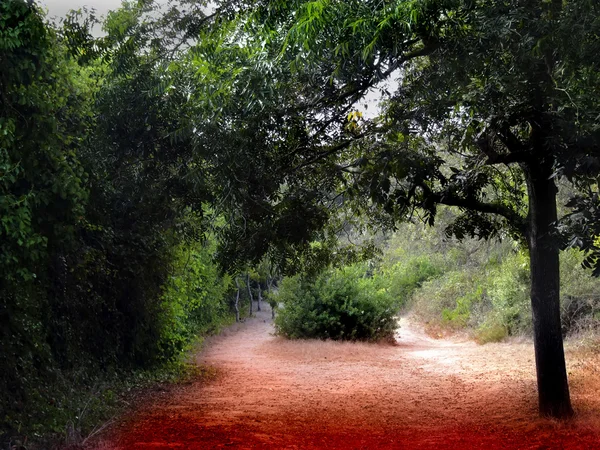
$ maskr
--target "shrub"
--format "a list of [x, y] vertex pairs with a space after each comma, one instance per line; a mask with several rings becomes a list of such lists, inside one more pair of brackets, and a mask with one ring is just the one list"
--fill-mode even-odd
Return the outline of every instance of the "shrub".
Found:
[[486, 281], [488, 294], [493, 310], [496, 316], [495, 322], [506, 329], [507, 335], [526, 334], [532, 334], [532, 324], [530, 298], [528, 258], [527, 254], [520, 252], [506, 257], [497, 268], [489, 273]]
[[427, 256], [423, 255], [405, 259], [397, 262], [389, 268], [384, 270], [379, 276], [383, 278], [383, 281], [387, 286], [389, 294], [393, 298], [402, 306], [406, 305], [415, 291], [426, 281], [439, 276], [443, 273], [443, 266], [439, 258], [436, 258], [437, 255]]
[[344, 340], [362, 340], [373, 341], [391, 338], [397, 326], [395, 315], [400, 307], [381, 284], [381, 278], [366, 278], [364, 268], [360, 266], [353, 266], [342, 269], [329, 271], [311, 279], [300, 276], [284, 278], [277, 294], [277, 301], [284, 305], [275, 319], [277, 333], [290, 339], [309, 338]]
[[472, 316], [472, 310], [476, 304], [480, 303], [482, 300], [484, 292], [482, 286], [477, 286], [472, 290], [471, 290], [464, 295], [456, 299], [456, 306], [452, 309], [447, 308], [442, 311], [442, 314], [444, 321], [457, 328], [465, 328], [471, 320]]
[[508, 331], [505, 326], [498, 322], [493, 320], [486, 322], [477, 330], [475, 334], [475, 338], [478, 343], [483, 344], [493, 342], [499, 342], [505, 339], [508, 335]]
[[435, 322], [453, 329], [469, 328], [475, 330], [475, 336], [481, 343], [500, 340], [509, 335], [531, 332], [532, 327], [529, 294], [529, 281], [526, 254], [510, 252], [502, 258], [491, 262], [487, 266], [479, 265], [469, 267], [465, 265], [427, 282], [414, 293], [413, 310], [418, 317], [427, 322]]
[[591, 331], [600, 329], [600, 279], [590, 276], [590, 272], [582, 267], [583, 253], [574, 249], [570, 249], [561, 253], [561, 314], [563, 333], [574, 333], [582, 331]]
[[[445, 273], [443, 277], [436, 278], [423, 283], [422, 287], [413, 294], [412, 308], [415, 315], [425, 322], [441, 322], [454, 328], [461, 328], [470, 323], [472, 310], [475, 303], [474, 294], [477, 290], [478, 280], [476, 274], [471, 270], [456, 270]], [[456, 325], [460, 321], [460, 326]]]
[[161, 331], [158, 343], [161, 359], [167, 361], [176, 359], [183, 351], [187, 350], [192, 342], [199, 337], [215, 331], [225, 322], [231, 318], [227, 298], [227, 293], [232, 283], [229, 274], [221, 275], [219, 269], [213, 259], [216, 246], [215, 240], [211, 238], [204, 245], [198, 241], [180, 245], [176, 248], [172, 271], [174, 272], [163, 288], [161, 311], [160, 319]]
[[[382, 276], [386, 279], [389, 293], [403, 305], [408, 306], [414, 315], [431, 326], [453, 329], [469, 329], [480, 343], [502, 340], [506, 336], [532, 333], [528, 257], [518, 243], [509, 240], [481, 242], [469, 238], [461, 242], [446, 238], [434, 229], [423, 229], [410, 224], [403, 224], [400, 231], [388, 239], [383, 258]], [[584, 331], [600, 330], [600, 279], [590, 276], [590, 272], [582, 267], [583, 253], [574, 249], [561, 252], [561, 308], [563, 334]], [[446, 215], [450, 215], [450, 210], [444, 210]]]

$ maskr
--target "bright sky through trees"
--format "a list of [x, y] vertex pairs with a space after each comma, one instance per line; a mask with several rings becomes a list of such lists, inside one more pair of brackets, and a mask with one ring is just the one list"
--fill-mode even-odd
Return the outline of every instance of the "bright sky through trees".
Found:
[[51, 17], [63, 17], [70, 9], [78, 9], [84, 6], [96, 9], [98, 14], [103, 15], [107, 12], [112, 9], [118, 8], [121, 4], [121, 0], [42, 0], [41, 3], [48, 8], [50, 18]]
[[[69, 10], [83, 8], [83, 7], [92, 8], [96, 10], [97, 15], [104, 16], [108, 11], [119, 8], [123, 0], [42, 0], [39, 2], [48, 9], [48, 18], [63, 18]], [[380, 89], [374, 89], [368, 93], [364, 100], [356, 106], [363, 114], [366, 119], [374, 118], [380, 111], [378, 105], [379, 101], [383, 98], [383, 94]], [[384, 89], [394, 91], [397, 85], [395, 81], [385, 83]], [[101, 32], [95, 29], [94, 34]], [[161, 1], [156, 2], [161, 4]]]

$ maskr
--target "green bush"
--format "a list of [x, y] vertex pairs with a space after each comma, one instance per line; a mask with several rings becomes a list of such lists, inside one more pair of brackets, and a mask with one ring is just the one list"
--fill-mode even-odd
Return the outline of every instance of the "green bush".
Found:
[[583, 252], [573, 249], [561, 253], [561, 314], [563, 333], [574, 333], [582, 331], [593, 331], [600, 329], [600, 279], [590, 276], [590, 272], [581, 266], [584, 256]]
[[425, 322], [443, 322], [453, 328], [462, 328], [471, 322], [471, 314], [474, 304], [479, 303], [475, 298], [478, 283], [477, 274], [470, 270], [454, 270], [445, 273], [443, 276], [427, 281], [414, 293], [412, 301], [412, 311], [419, 319]]
[[284, 278], [275, 299], [284, 306], [279, 311], [275, 321], [277, 333], [290, 339], [313, 338], [343, 340], [362, 340], [373, 341], [391, 338], [397, 325], [395, 316], [399, 308], [398, 302], [391, 296], [381, 282], [381, 277], [372, 278], [366, 277], [364, 268], [360, 266], [353, 266], [342, 269], [329, 271], [313, 279], [297, 276]]
[[[467, 261], [441, 276], [425, 282], [414, 292], [411, 304], [413, 312], [422, 320], [455, 329], [471, 329], [478, 341], [483, 343], [501, 340], [508, 336], [521, 334], [530, 335], [532, 331], [532, 320], [530, 303], [528, 257], [524, 252], [515, 252], [512, 244], [498, 244], [494, 257], [490, 257], [486, 264], [480, 261], [474, 264]], [[593, 315], [600, 310], [600, 280], [592, 277], [581, 265], [583, 255], [578, 250], [569, 250], [561, 253], [561, 300], [563, 332], [566, 333], [600, 328], [600, 320]], [[433, 255], [433, 261], [439, 255]]]
[[508, 335], [525, 334], [532, 334], [532, 321], [530, 301], [530, 289], [528, 256], [524, 251], [507, 256], [496, 269], [491, 271], [485, 281], [488, 295], [494, 314], [491, 318], [492, 322], [504, 327]]
[[413, 311], [422, 320], [455, 329], [473, 329], [479, 342], [488, 342], [500, 340], [509, 335], [522, 334], [530, 334], [532, 329], [529, 293], [528, 262], [526, 254], [509, 251], [501, 258], [496, 258], [486, 265], [464, 265], [437, 278], [424, 283], [422, 287], [415, 292], [413, 302]]
[[456, 306], [452, 309], [447, 308], [442, 311], [443, 320], [456, 328], [466, 328], [472, 319], [472, 310], [474, 306], [482, 301], [483, 295], [483, 286], [475, 286], [475, 289], [469, 291], [464, 295], [456, 299]]
[[395, 263], [390, 268], [385, 268], [379, 276], [383, 278], [386, 285], [387, 285], [389, 294], [402, 306], [407, 304], [415, 290], [417, 289], [426, 281], [439, 276], [443, 273], [443, 265], [440, 259], [435, 255], [427, 256], [423, 255], [404, 259]]
[[232, 283], [231, 277], [227, 274], [221, 275], [218, 267], [214, 261], [213, 256], [217, 248], [213, 238], [204, 244], [197, 242], [178, 246], [175, 252], [176, 257], [173, 264], [172, 275], [163, 288], [161, 323], [161, 331], [158, 343], [160, 350], [160, 357], [166, 361], [175, 359], [184, 351], [188, 349], [190, 344], [200, 336], [214, 332], [232, 317], [226, 297]]
[[505, 339], [508, 335], [508, 331], [505, 326], [498, 322], [493, 320], [489, 320], [477, 329], [475, 333], [475, 338], [479, 344], [483, 344], [493, 342], [499, 342]]

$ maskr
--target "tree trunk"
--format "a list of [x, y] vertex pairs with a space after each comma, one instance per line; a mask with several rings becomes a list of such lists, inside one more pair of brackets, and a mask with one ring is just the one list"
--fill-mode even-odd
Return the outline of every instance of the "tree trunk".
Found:
[[557, 219], [556, 195], [557, 191], [556, 185], [550, 177], [552, 173], [551, 165], [541, 162], [537, 162], [525, 168], [529, 199], [529, 210], [527, 236], [530, 259], [531, 283], [531, 299], [534, 333], [534, 341], [540, 415], [558, 418], [566, 418], [573, 415], [570, 399], [565, 361], [560, 316], [560, 293], [559, 248], [552, 235], [552, 228]]
[[257, 307], [257, 311], [261, 311], [262, 292], [262, 287], [260, 282], [258, 282], [258, 288]]
[[236, 298], [234, 305], [235, 309], [235, 312], [236, 322], [240, 322], [239, 300], [240, 296], [240, 289], [238, 279], [236, 276], [235, 281], [237, 289]]
[[269, 298], [269, 303], [271, 307], [272, 317], [272, 319], [275, 319], [275, 307], [272, 302], [271, 296], [273, 279], [269, 276], [267, 276], [267, 290], [269, 295], [268, 300]]
[[251, 288], [249, 273], [247, 273], [247, 285], [249, 296], [249, 317], [251, 317], [253, 312], [253, 298]]

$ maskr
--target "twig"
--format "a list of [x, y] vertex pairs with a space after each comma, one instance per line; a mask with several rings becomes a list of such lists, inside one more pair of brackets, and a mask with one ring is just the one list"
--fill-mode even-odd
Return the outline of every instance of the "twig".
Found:
[[93, 429], [87, 437], [82, 441], [82, 445], [85, 445], [88, 440], [99, 433], [115, 421], [115, 416], [113, 416], [110, 420], [104, 423], [101, 427], [97, 428], [97, 426]]

